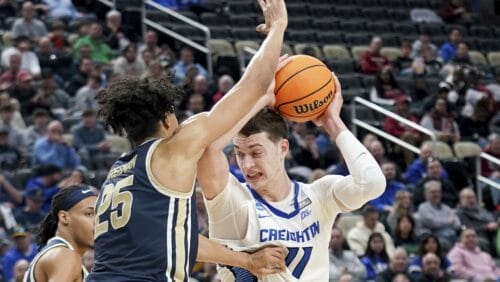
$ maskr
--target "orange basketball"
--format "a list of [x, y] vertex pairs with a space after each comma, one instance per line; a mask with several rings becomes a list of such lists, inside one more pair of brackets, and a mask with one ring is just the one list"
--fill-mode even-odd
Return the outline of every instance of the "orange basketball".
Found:
[[290, 120], [298, 122], [304, 122], [313, 120], [321, 115], [326, 109], [334, 96], [336, 86], [332, 76], [332, 72], [328, 69], [326, 65], [319, 60], [311, 56], [303, 55], [296, 55], [291, 57], [291, 61], [275, 75], [276, 86], [274, 91], [276, 98], [275, 109], [284, 117]]

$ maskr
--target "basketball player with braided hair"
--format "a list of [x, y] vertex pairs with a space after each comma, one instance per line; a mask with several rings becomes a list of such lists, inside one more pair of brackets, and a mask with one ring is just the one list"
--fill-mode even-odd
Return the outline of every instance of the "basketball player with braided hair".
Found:
[[[197, 170], [197, 164], [206, 147], [234, 127], [238, 121], [246, 115], [271, 84], [280, 62], [281, 49], [288, 20], [284, 0], [259, 0], [266, 24], [259, 25], [258, 30], [268, 34], [240, 80], [209, 112], [204, 112], [193, 116], [179, 125], [175, 113], [174, 103], [181, 93], [166, 79], [147, 81], [134, 78], [127, 78], [114, 82], [95, 97], [101, 106], [100, 113], [106, 123], [116, 132], [125, 134], [134, 146], [133, 150], [116, 161], [103, 184], [96, 203], [95, 242], [95, 265], [86, 281], [188, 281], [194, 260], [233, 265], [247, 269], [257, 275], [279, 272], [284, 269], [284, 250], [280, 248], [268, 248], [252, 254], [234, 252], [219, 245], [198, 234], [193, 191]], [[267, 262], [272, 262], [274, 268], [266, 268]]]
[[[213, 239], [231, 248], [240, 250], [251, 249], [273, 243], [277, 243], [289, 248], [285, 261], [288, 271], [263, 277], [263, 281], [328, 281], [329, 266], [328, 249], [331, 229], [337, 214], [360, 208], [363, 204], [383, 193], [385, 186], [385, 178], [375, 159], [347, 128], [340, 117], [342, 102], [341, 87], [337, 77], [332, 75], [336, 85], [334, 97], [324, 114], [313, 122], [318, 126], [322, 126], [325, 131], [336, 144], [345, 159], [351, 175], [347, 176], [333, 175], [325, 176], [310, 184], [300, 183], [290, 179], [285, 168], [285, 159], [289, 151], [287, 122], [277, 113], [268, 109], [259, 110], [275, 103], [273, 88], [262, 97], [252, 111], [231, 131], [206, 149], [204, 155], [198, 164], [198, 179], [204, 195], [209, 219], [209, 236]], [[222, 150], [232, 138], [237, 162], [247, 183], [240, 183], [229, 171], [227, 160]], [[250, 273], [230, 266], [219, 267], [219, 273], [223, 281], [249, 281]]]
[[38, 242], [42, 248], [30, 264], [29, 268], [24, 277], [24, 282], [67, 281], [84, 281], [87, 272], [82, 262], [82, 258], [85, 252], [93, 248], [93, 232], [95, 217], [94, 207], [96, 200], [96, 195], [91, 187], [83, 185], [77, 185], [62, 189], [54, 196], [50, 213], [45, 218], [41, 224], [37, 234]]

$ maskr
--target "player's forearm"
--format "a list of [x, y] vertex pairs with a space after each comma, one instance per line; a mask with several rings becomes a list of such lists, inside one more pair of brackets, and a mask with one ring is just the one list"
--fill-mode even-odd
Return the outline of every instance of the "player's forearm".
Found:
[[352, 185], [345, 185], [336, 187], [334, 191], [336, 198], [342, 202], [347, 208], [356, 209], [360, 207], [368, 201], [378, 197], [384, 192], [386, 184], [385, 178], [378, 164], [374, 158], [352, 133], [344, 129], [336, 138], [336, 143], [340, 150], [345, 160], [352, 177]]
[[233, 251], [221, 245], [210, 240], [204, 236], [199, 235], [199, 243], [197, 257], [197, 261], [204, 262], [234, 266], [247, 269], [248, 267], [248, 254], [246, 253]]
[[339, 116], [335, 116], [326, 120], [326, 121], [323, 125], [324, 130], [334, 139], [332, 140], [336, 140], [340, 133], [345, 130], [348, 130], [347, 126], [344, 123]]

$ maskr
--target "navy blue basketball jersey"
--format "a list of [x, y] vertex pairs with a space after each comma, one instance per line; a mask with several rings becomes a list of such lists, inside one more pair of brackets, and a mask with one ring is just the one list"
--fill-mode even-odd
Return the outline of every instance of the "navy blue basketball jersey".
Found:
[[198, 236], [195, 199], [192, 193], [181, 193], [173, 191], [161, 186], [151, 173], [150, 166], [151, 155], [161, 140], [157, 139], [145, 142], [133, 151], [122, 157], [113, 165], [102, 187], [96, 203], [96, 219], [94, 239], [95, 265], [86, 281], [188, 281], [192, 266], [194, 265], [197, 253]]
[[[49, 251], [55, 248], [62, 247], [68, 248], [74, 251], [74, 248], [67, 241], [60, 237], [54, 237], [49, 239], [47, 243], [39, 252], [31, 262], [29, 267], [24, 276], [23, 282], [36, 282], [35, 273], [35, 269], [36, 265], [43, 255]], [[82, 277], [84, 280], [88, 273], [86, 269], [82, 264]]]

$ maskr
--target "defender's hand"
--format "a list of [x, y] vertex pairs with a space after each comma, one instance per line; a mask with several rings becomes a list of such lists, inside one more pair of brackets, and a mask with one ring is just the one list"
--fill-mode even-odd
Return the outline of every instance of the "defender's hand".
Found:
[[273, 28], [277, 27], [286, 28], [288, 21], [287, 11], [285, 5], [284, 0], [258, 0], [261, 9], [265, 19], [265, 23], [261, 24], [257, 26], [256, 30], [261, 33], [266, 34]]
[[277, 273], [284, 272], [286, 268], [285, 263], [285, 251], [280, 247], [266, 247], [254, 253], [248, 255], [248, 260], [246, 269], [250, 271], [254, 275], [258, 277]]

